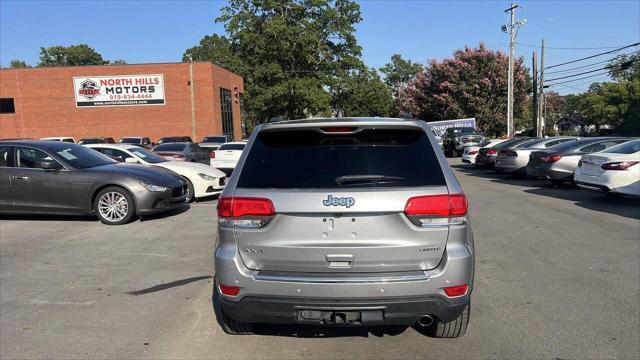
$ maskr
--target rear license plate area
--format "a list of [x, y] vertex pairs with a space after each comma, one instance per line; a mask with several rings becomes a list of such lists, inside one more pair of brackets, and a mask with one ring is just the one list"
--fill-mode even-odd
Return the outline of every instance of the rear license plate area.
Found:
[[345, 311], [341, 310], [312, 310], [306, 309], [304, 310], [298, 310], [296, 318], [299, 323], [306, 324], [333, 326], [352, 326], [375, 325], [383, 323], [383, 310], [375, 310], [357, 311], [349, 310]]

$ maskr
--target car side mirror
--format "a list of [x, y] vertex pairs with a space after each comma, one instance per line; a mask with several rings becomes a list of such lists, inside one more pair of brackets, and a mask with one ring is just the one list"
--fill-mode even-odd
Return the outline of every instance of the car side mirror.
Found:
[[135, 158], [131, 157], [126, 157], [128, 158], [125, 158], [124, 162], [127, 163], [138, 163], [138, 162]]
[[40, 168], [46, 170], [54, 171], [56, 170], [60, 170], [62, 167], [59, 163], [54, 160], [42, 160], [44, 161], [40, 161]]

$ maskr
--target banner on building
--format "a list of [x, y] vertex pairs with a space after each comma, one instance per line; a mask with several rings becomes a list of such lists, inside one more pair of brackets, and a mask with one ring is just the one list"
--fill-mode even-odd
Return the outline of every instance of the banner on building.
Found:
[[75, 99], [77, 107], [125, 106], [164, 105], [165, 103], [163, 74], [158, 74], [148, 75], [117, 75], [107, 76], [73, 77]]

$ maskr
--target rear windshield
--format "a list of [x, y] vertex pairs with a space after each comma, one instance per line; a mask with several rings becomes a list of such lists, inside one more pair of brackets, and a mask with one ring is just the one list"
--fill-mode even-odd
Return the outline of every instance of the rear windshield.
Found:
[[244, 150], [245, 146], [245, 144], [223, 144], [217, 149], [220, 150]]
[[185, 148], [185, 144], [181, 143], [166, 143], [157, 146], [152, 150], [157, 151], [183, 151]]
[[451, 132], [452, 131], [455, 134], [476, 134], [476, 130], [473, 128], [467, 127], [463, 127], [461, 128], [452, 128]]
[[141, 143], [141, 139], [137, 138], [121, 138], [119, 141], [119, 143], [132, 144], [139, 144]]
[[79, 141], [78, 144], [96, 144], [101, 142], [100, 139], [83, 139]]
[[250, 149], [238, 181], [238, 188], [332, 188], [355, 187], [407, 187], [445, 185], [445, 180], [435, 153], [425, 132], [420, 129], [365, 129], [355, 134], [327, 135], [314, 130], [270, 131], [259, 133]]
[[222, 136], [212, 136], [208, 137], [205, 137], [202, 142], [208, 143], [206, 142], [218, 143], [222, 143], [226, 142], [226, 137]]
[[638, 152], [640, 152], [640, 140], [634, 140], [617, 145], [603, 151], [604, 152], [609, 153], [632, 154]]

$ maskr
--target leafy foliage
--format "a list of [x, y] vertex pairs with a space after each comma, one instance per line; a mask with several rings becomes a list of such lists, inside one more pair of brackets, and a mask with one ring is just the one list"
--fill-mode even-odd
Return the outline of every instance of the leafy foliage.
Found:
[[[355, 24], [361, 21], [359, 5], [350, 0], [230, 0], [217, 21], [225, 24], [226, 36], [213, 35], [204, 37], [199, 45], [186, 50], [183, 59], [204, 60], [211, 61], [244, 76], [246, 96], [245, 107], [250, 118], [261, 122], [277, 116], [295, 118], [336, 113], [371, 115], [387, 113], [386, 104], [390, 104], [390, 93], [361, 61], [361, 49], [355, 38]], [[355, 83], [356, 78], [372, 87], [365, 92], [364, 85]], [[365, 104], [367, 96], [372, 104]]]
[[410, 60], [404, 60], [400, 54], [393, 54], [391, 58], [391, 62], [386, 64], [380, 68], [380, 71], [385, 74], [385, 83], [394, 90], [394, 96], [398, 95], [401, 89], [405, 88], [409, 81], [413, 80], [418, 74], [425, 70], [421, 64], [411, 62]]
[[11, 60], [10, 64], [10, 68], [25, 68], [32, 67], [25, 62], [26, 61], [19, 60]]
[[[508, 56], [499, 51], [491, 51], [482, 42], [477, 49], [466, 47], [462, 50], [457, 50], [452, 57], [439, 62], [435, 60], [430, 61], [425, 72], [421, 73], [399, 94], [399, 110], [426, 121], [433, 121], [460, 118], [475, 117], [479, 129], [495, 136], [506, 132], [507, 82]], [[529, 94], [531, 87], [531, 80], [527, 69], [523, 64], [523, 58], [515, 60], [514, 79], [514, 111], [515, 125], [523, 127], [530, 121], [529, 104]]]
[[60, 66], [72, 66], [95, 65], [101, 65], [108, 64], [108, 61], [103, 60], [102, 56], [94, 49], [85, 44], [80, 44], [78, 45], [72, 45], [67, 47], [63, 46], [54, 46], [46, 48], [42, 47], [40, 53], [40, 63], [37, 65], [43, 67]]
[[114, 60], [110, 62], [110, 64], [115, 65], [124, 65], [128, 63], [126, 61], [122, 59], [117, 59], [119, 60]]
[[610, 75], [614, 80], [619, 81], [638, 79], [640, 79], [640, 53], [637, 52], [630, 55], [628, 54], [623, 54], [619, 56], [608, 65]]

